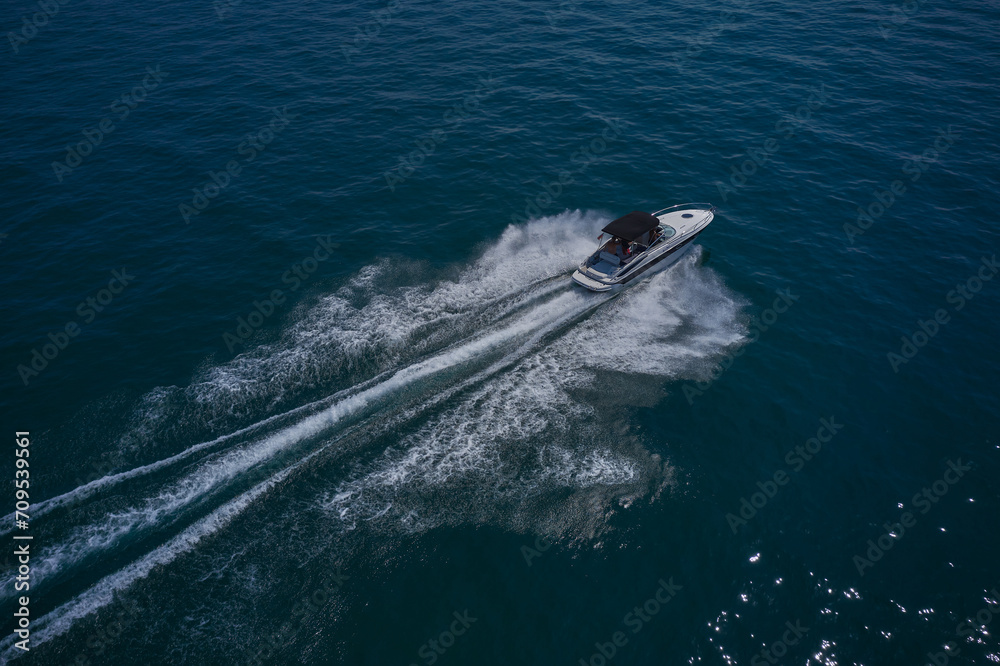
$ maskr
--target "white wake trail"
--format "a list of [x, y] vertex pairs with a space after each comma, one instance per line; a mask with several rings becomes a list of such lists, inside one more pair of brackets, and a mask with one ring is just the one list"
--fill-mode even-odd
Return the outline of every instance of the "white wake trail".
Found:
[[[82, 593], [33, 622], [32, 645], [38, 646], [67, 632], [76, 621], [91, 614], [113, 602], [116, 593], [126, 589], [137, 581], [148, 576], [155, 567], [169, 564], [181, 555], [192, 550], [203, 540], [224, 528], [256, 499], [283, 480], [296, 469], [313, 458], [317, 451], [225, 504], [187, 528], [168, 542], [115, 573], [107, 576]], [[21, 653], [12, 647], [17, 635], [11, 635], [0, 641], [0, 650], [6, 660]]]
[[[295, 470], [322, 453], [333, 444], [326, 444], [202, 518], [166, 543], [138, 560], [107, 576], [82, 593], [35, 621], [36, 632], [33, 636], [35, 644], [41, 644], [67, 632], [76, 621], [113, 602], [115, 594], [148, 575], [156, 566], [168, 564], [181, 555], [195, 548], [202, 540], [224, 528], [262, 494], [279, 483]], [[323, 413], [315, 415], [267, 440], [272, 442], [279, 437], [294, 440], [322, 431], [339, 420], [397, 389], [478, 356], [484, 351], [525, 334], [530, 334], [529, 339], [518, 346], [521, 353], [534, 347], [540, 339], [580, 313], [599, 304], [604, 299], [593, 299], [576, 292], [567, 292], [546, 305], [544, 318], [538, 319], [528, 316], [513, 326], [399, 371], [389, 380], [338, 403]], [[510, 360], [500, 360], [476, 375], [471, 381], [480, 380], [508, 364]], [[252, 458], [262, 460], [279, 445], [273, 445], [266, 451], [257, 451]], [[0, 642], [0, 649], [7, 653], [12, 652], [13, 638]], [[240, 469], [246, 470], [250, 457], [240, 461]], [[92, 534], [86, 543], [92, 548], [95, 544]], [[235, 468], [226, 469], [231, 476]]]
[[[378, 456], [343, 473], [344, 456], [334, 456], [336, 470], [315, 506], [344, 530], [360, 523], [373, 529], [422, 529], [445, 522], [479, 521], [511, 528], [543, 531], [540, 524], [567, 525], [582, 539], [599, 532], [613, 504], [626, 506], [665, 474], [658, 455], [652, 455], [635, 439], [621, 440], [594, 419], [609, 392], [608, 378], [627, 374], [623, 393], [643, 391], [638, 374], [662, 380], [697, 374], [726, 347], [745, 339], [738, 300], [711, 271], [698, 269], [695, 252], [663, 273], [647, 278], [592, 314], [608, 297], [573, 289], [566, 273], [594, 246], [590, 231], [596, 220], [570, 214], [513, 227], [455, 280], [426, 287], [395, 287], [385, 268], [372, 266], [338, 292], [296, 316], [280, 342], [262, 346], [208, 371], [206, 381], [188, 387], [192, 416], [203, 406], [209, 416], [250, 405], [276, 404], [283, 391], [312, 367], [375, 355], [382, 371], [350, 388], [154, 462], [89, 483], [39, 505], [44, 514], [83, 501], [116, 485], [184, 463], [183, 475], [148, 489], [130, 505], [67, 531], [65, 540], [40, 551], [33, 584], [42, 584], [104, 556], [111, 558], [126, 545], [184, 520], [195, 521], [139, 558], [128, 562], [36, 621], [33, 636], [39, 644], [66, 633], [76, 621], [113, 602], [118, 593], [224, 530], [262, 495], [323, 452], [336, 452], [341, 428], [407, 433], [412, 421], [416, 428]], [[171, 414], [166, 406], [134, 440], [153, 440]], [[10, 638], [0, 642], [4, 657], [12, 656]], [[0, 598], [13, 587], [7, 580]]]
[[[293, 449], [300, 443], [330, 430], [347, 418], [395, 392], [449, 369], [463, 365], [504, 344], [535, 332], [550, 330], [552, 326], [592, 305], [593, 300], [580, 293], [569, 291], [524, 314], [513, 324], [398, 371], [388, 379], [338, 402], [327, 408], [254, 444], [224, 453], [199, 465], [197, 469], [136, 507], [110, 515], [100, 525], [88, 525], [74, 529], [67, 541], [42, 550], [39, 555], [39, 563], [33, 570], [33, 583], [38, 585], [57, 573], [78, 565], [85, 559], [113, 549], [130, 535], [172, 523], [183, 515], [184, 510], [220, 491], [249, 471]], [[12, 597], [14, 571], [3, 585], [0, 600]]]
[[[588, 235], [600, 218], [576, 212], [531, 221], [527, 226], [512, 226], [455, 280], [442, 282], [429, 291], [419, 286], [405, 288], [395, 295], [374, 294], [366, 306], [358, 310], [347, 304], [352, 294], [369, 291], [382, 274], [391, 270], [391, 264], [384, 262], [365, 268], [340, 291], [321, 300], [319, 304], [291, 326], [281, 346], [267, 345], [240, 355], [228, 363], [208, 370], [205, 379], [188, 387], [183, 393], [195, 404], [219, 404], [227, 411], [238, 407], [231, 401], [257, 399], [263, 391], [282, 391], [285, 384], [301, 384], [303, 373], [331, 358], [354, 359], [380, 346], [404, 346], [421, 328], [472, 313], [496, 303], [510, 302], [494, 317], [503, 317], [527, 303], [566, 287], [560, 281], [534, 289], [538, 284], [569, 271], [593, 244]], [[121, 483], [155, 473], [302, 412], [314, 410], [348, 392], [376, 382], [391, 371], [331, 396], [271, 417], [192, 447], [163, 459], [103, 477], [33, 505], [32, 518], [37, 520], [56, 510], [77, 505]], [[171, 391], [164, 389], [147, 395], [152, 413]], [[0, 537], [13, 532], [13, 513], [0, 520]]]

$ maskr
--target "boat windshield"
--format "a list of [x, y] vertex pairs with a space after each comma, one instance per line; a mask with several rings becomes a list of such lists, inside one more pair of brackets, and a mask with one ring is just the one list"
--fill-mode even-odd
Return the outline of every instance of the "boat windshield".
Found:
[[676, 234], [676, 230], [669, 225], [661, 224], [660, 226], [637, 239], [637, 244], [644, 250], [661, 240], [669, 238]]
[[675, 228], [665, 224], [661, 225], [655, 229], [642, 235], [632, 242], [626, 241], [617, 237], [613, 237], [604, 243], [586, 262], [587, 267], [609, 275], [613, 274], [654, 245], [661, 241], [672, 237], [677, 233]]

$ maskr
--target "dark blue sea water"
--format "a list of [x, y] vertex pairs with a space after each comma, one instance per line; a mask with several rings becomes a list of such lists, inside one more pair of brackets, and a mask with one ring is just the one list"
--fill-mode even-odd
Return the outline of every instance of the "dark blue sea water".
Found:
[[[170, 3], [11, 0], [2, 5], [0, 165], [4, 523], [1, 660], [27, 664], [567, 664], [996, 664], [1000, 659], [998, 304], [1000, 7], [985, 0], [720, 1], [508, 0], [499, 2], [182, 0]], [[682, 261], [613, 298], [582, 292], [568, 278], [610, 218], [687, 201], [713, 202], [717, 217]], [[16, 451], [29, 450], [28, 527], [15, 524]], [[28, 652], [17, 647], [21, 596], [28, 596]], [[22, 544], [30, 543], [26, 588], [17, 588]]]

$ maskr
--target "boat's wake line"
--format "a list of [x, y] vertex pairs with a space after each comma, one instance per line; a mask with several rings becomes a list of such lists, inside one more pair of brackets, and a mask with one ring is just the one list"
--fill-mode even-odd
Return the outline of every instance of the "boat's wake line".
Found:
[[[35, 520], [55, 511], [72, 507], [118, 484], [154, 473], [186, 461], [204, 452], [213, 450], [228, 442], [251, 436], [274, 424], [312, 412], [319, 412], [351, 395], [375, 385], [391, 376], [392, 372], [385, 372], [375, 378], [328, 397], [268, 418], [249, 426], [206, 442], [202, 442], [164, 459], [96, 479], [63, 494], [34, 504], [32, 515]], [[557, 282], [535, 290], [533, 298], [540, 298], [565, 288], [565, 283]], [[0, 538], [13, 532], [14, 514], [8, 514], [0, 523], [8, 527], [0, 528]], [[388, 381], [383, 387], [392, 383]]]
[[[156, 481], [122, 507], [80, 526], [54, 528], [60, 539], [38, 553], [33, 589], [119, 552], [145, 535], [165, 535], [146, 555], [114, 565], [116, 569], [33, 623], [35, 641], [42, 642], [68, 632], [76, 621], [113, 602], [116, 594], [194, 549], [215, 553], [222, 568], [242, 566], [224, 543], [205, 538], [231, 526], [265, 492], [275, 513], [290, 485], [279, 484], [299, 468], [337, 469], [310, 487], [310, 518], [344, 536], [363, 525], [366, 530], [417, 531], [444, 524], [481, 523], [588, 540], [601, 531], [610, 511], [645, 495], [654, 496], [671, 475], [660, 459], [622, 429], [623, 405], [649, 403], [650, 381], [700, 375], [721, 350], [744, 339], [739, 302], [709, 270], [697, 266], [697, 249], [673, 268], [638, 285], [614, 301], [572, 288], [564, 274], [592, 245], [580, 220], [551, 219], [532, 222], [539, 229], [512, 229], [471, 268], [430, 290], [379, 288], [378, 270], [367, 270], [344, 291], [299, 316], [282, 343], [306, 347], [305, 352], [271, 346], [212, 371], [197, 391], [239, 403], [245, 391], [229, 392], [234, 375], [240, 387], [267, 385], [267, 373], [286, 373], [329, 345], [315, 342], [328, 329], [333, 298], [341, 333], [365, 319], [370, 327], [336, 348], [361, 360], [375, 349], [392, 350], [372, 365], [381, 373], [350, 389], [154, 461], [69, 493], [73, 502], [99, 501], [106, 489], [147, 474]], [[570, 250], [562, 256], [552, 247], [544, 257], [526, 252], [537, 236], [551, 235], [560, 229]], [[352, 427], [379, 446], [355, 455], [338, 439]], [[430, 346], [391, 329], [398, 325], [438, 342]], [[394, 370], [390, 364], [407, 355], [400, 345], [421, 356]], [[51, 518], [63, 519], [57, 509], [71, 499], [53, 498]], [[336, 547], [327, 541], [304, 550], [302, 556]], [[269, 400], [286, 392], [284, 374]], [[349, 313], [344, 304], [352, 299], [364, 303]], [[400, 323], [417, 312], [418, 323]], [[296, 360], [283, 366], [274, 357]], [[9, 657], [10, 640], [0, 644]]]
[[420, 530], [451, 522], [497, 522], [500, 506], [509, 508], [508, 527], [592, 538], [606, 517], [591, 504], [579, 515], [561, 505], [541, 514], [528, 515], [523, 500], [556, 489], [612, 488], [605, 496], [627, 504], [670, 476], [659, 458], [628, 437], [625, 405], [652, 405], [663, 378], [703, 377], [720, 351], [745, 339], [737, 317], [739, 305], [712, 275], [697, 267], [698, 249], [669, 271], [640, 284], [560, 336], [558, 340], [529, 353], [508, 371], [497, 375], [464, 397], [460, 403], [429, 421], [375, 461], [359, 467], [354, 476], [323, 494], [321, 507], [350, 529], [363, 520], [398, 521], [399, 529]]
[[[189, 507], [223, 489], [237, 479], [305, 441], [330, 431], [374, 403], [440, 373], [457, 368], [505, 345], [536, 333], [548, 330], [594, 306], [597, 298], [575, 291], [565, 291], [536, 310], [530, 311], [500, 330], [486, 334], [402, 369], [383, 381], [343, 399], [325, 409], [258, 441], [210, 457], [196, 465], [195, 469], [136, 506], [114, 513], [98, 524], [91, 524], [74, 530], [68, 540], [40, 551], [40, 562], [33, 569], [33, 582], [39, 586], [55, 573], [79, 565], [85, 558], [97, 556], [121, 544], [133, 533], [153, 529], [173, 521]], [[14, 595], [12, 575], [0, 589]]]
[[[551, 283], [551, 279], [566, 272], [589, 246], [578, 232], [593, 224], [590, 216], [577, 214], [535, 221], [528, 228], [513, 227], [473, 265], [461, 272], [457, 280], [443, 280], [431, 289], [421, 285], [398, 288], [393, 294], [380, 293], [374, 288], [378, 281], [399, 270], [399, 266], [385, 262], [363, 269], [349, 284], [323, 299], [289, 327], [282, 342], [253, 349], [225, 365], [206, 369], [201, 380], [184, 389], [165, 387], [149, 393], [135, 418], [135, 426], [118, 443], [122, 450], [151, 449], [176, 422], [185, 430], [204, 422], [214, 423], [263, 404], [279, 405], [284, 395], [320, 377], [351, 370], [377, 355], [374, 368], [386, 377], [400, 358], [400, 349], [420, 351], [441, 339], [436, 328], [444, 325], [472, 331], [486, 320], [499, 318], [565, 285]], [[339, 399], [339, 394], [297, 407], [219, 436], [163, 458], [102, 477], [33, 506], [33, 518], [38, 519], [55, 510], [72, 507], [117, 484], [159, 471], [283, 420], [323, 408]], [[14, 515], [10, 514], [0, 521], [0, 537], [11, 533]], [[378, 381], [378, 377], [351, 386], [355, 390]], [[351, 303], [360, 298], [365, 304], [360, 308]], [[174, 402], [186, 403], [179, 414]]]

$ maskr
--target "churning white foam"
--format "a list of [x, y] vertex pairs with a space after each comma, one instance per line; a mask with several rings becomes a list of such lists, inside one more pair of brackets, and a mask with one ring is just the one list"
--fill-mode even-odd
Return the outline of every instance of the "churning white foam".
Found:
[[424, 344], [421, 333], [444, 321], [450, 324], [480, 314], [481, 309], [508, 299], [517, 299], [528, 287], [572, 270], [595, 245], [590, 232], [601, 223], [598, 215], [574, 212], [535, 220], [523, 226], [508, 226], [497, 242], [486, 248], [478, 259], [452, 279], [394, 288], [387, 292], [380, 290], [400, 269], [400, 261], [384, 260], [363, 270], [338, 291], [323, 297], [288, 326], [281, 340], [244, 353], [227, 364], [210, 369], [187, 390], [200, 402], [228, 401], [254, 398], [261, 392], [270, 394], [322, 374], [353, 369], [366, 357], [377, 356], [385, 368]]
[[[413, 353], [421, 341], [412, 339], [419, 330], [437, 322], [475, 315], [478, 309], [506, 299], [511, 302], [494, 319], [559, 286], [526, 294], [526, 288], [570, 270], [591, 247], [590, 230], [601, 223], [594, 214], [568, 213], [506, 228], [500, 239], [454, 279], [427, 285], [406, 286], [383, 294], [375, 290], [392, 270], [388, 260], [364, 269], [343, 288], [323, 298], [289, 326], [282, 339], [241, 354], [227, 364], [206, 370], [201, 378], [183, 390], [167, 387], [154, 390], [144, 398], [135, 426], [116, 446], [139, 451], [155, 441], [168, 420], [178, 420], [172, 406], [178, 402], [178, 391], [186, 395], [189, 408], [182, 418], [210, 420], [240, 412], [248, 403], [259, 404], [261, 396], [275, 401], [286, 385], [307, 383], [318, 366], [330, 372], [350, 366], [367, 354], [382, 353], [382, 365], [390, 367], [405, 352]], [[399, 372], [382, 384], [363, 392], [264, 440], [258, 446], [231, 452], [218, 460], [199, 465], [198, 470], [141, 506], [110, 517], [103, 525], [84, 527], [50, 553], [49, 565], [35, 571], [41, 577], [115, 543], [132, 530], [150, 528], [251, 467], [334, 424], [343, 409], [350, 413], [364, 406], [368, 400], [425, 376], [424, 370], [439, 370], [532, 327], [543, 327], [547, 320], [530, 315], [504, 332]], [[120, 483], [160, 471], [245, 436], [275, 420], [289, 418], [294, 412], [315, 410], [320, 400], [190, 447], [162, 459], [101, 477], [34, 506], [36, 520], [57, 509], [77, 505]], [[363, 306], [352, 305], [358, 294], [369, 296]]]
[[[154, 568], [167, 565], [183, 554], [192, 550], [204, 539], [224, 528], [256, 499], [282, 481], [297, 468], [308, 461], [313, 456], [308, 456], [298, 463], [291, 466], [225, 504], [187, 528], [168, 542], [113, 574], [107, 576], [88, 589], [49, 613], [35, 620], [32, 641], [37, 646], [67, 632], [76, 621], [112, 603], [116, 593], [126, 589], [138, 580], [147, 577]], [[18, 653], [13, 646], [16, 637], [12, 635], [0, 641], [0, 650], [8, 658]]]
[[[740, 303], [711, 272], [700, 268], [697, 250], [669, 270], [633, 287], [546, 346], [527, 355], [508, 371], [490, 378], [458, 404], [429, 423], [327, 493], [321, 504], [350, 530], [360, 520], [395, 520], [404, 529], [425, 529], [443, 521], [464, 520], [500, 505], [561, 489], [616, 488], [623, 497], [645, 487], [665, 470], [641, 447], [625, 445], [607, 430], [609, 422], [622, 417], [620, 402], [629, 400], [620, 383], [604, 388], [609, 373], [640, 374], [666, 379], [683, 377], [723, 349], [744, 339], [745, 330], [739, 321]], [[611, 413], [600, 413], [601, 393], [617, 393]], [[625, 386], [641, 404], [646, 386]], [[587, 398], [576, 395], [587, 389]]]
[[[569, 213], [510, 228], [455, 278], [427, 286], [384, 286], [396, 278], [385, 263], [367, 268], [341, 289], [298, 314], [281, 338], [207, 371], [185, 390], [191, 414], [202, 408], [211, 418], [277, 399], [303, 375], [319, 380], [375, 357], [382, 374], [326, 401], [300, 407], [149, 464], [99, 480], [78, 491], [71, 501], [83, 501], [115, 484], [189, 460], [182, 474], [153, 487], [132, 505], [70, 530], [66, 539], [40, 552], [35, 585], [100, 553], [112, 553], [134, 535], [165, 527], [265, 464], [287, 459], [298, 461], [221, 506], [143, 558], [126, 566], [39, 620], [40, 639], [62, 634], [75, 620], [110, 602], [113, 594], [221, 528], [292, 469], [323, 451], [348, 418], [378, 418], [385, 401], [402, 391], [422, 391], [409, 433], [381, 454], [332, 483], [316, 505], [346, 530], [364, 521], [373, 528], [420, 530], [444, 523], [491, 522], [514, 529], [545, 531], [587, 538], [601, 529], [608, 507], [656, 493], [671, 472], [634, 436], [621, 436], [614, 423], [627, 418], [629, 399], [642, 404], [641, 386], [607, 401], [609, 377], [644, 375], [662, 380], [680, 378], [746, 336], [740, 317], [741, 303], [710, 270], [699, 267], [697, 248], [665, 272], [650, 277], [612, 300], [573, 288], [567, 274], [593, 247], [593, 233], [603, 221], [593, 215]], [[122, 445], [136, 447], [157, 437], [158, 400], [165, 413], [176, 392], [151, 393], [144, 406], [151, 414]], [[428, 354], [425, 334], [444, 321], [448, 332]], [[423, 389], [429, 379], [455, 373], [452, 389]], [[298, 419], [263, 437], [255, 431], [271, 419]], [[434, 416], [422, 415], [433, 404]], [[299, 419], [298, 410], [314, 412]]]
[[[567, 292], [549, 301], [545, 306], [523, 313], [508, 325], [401, 369], [385, 380], [335, 403], [331, 406], [257, 442], [221, 453], [197, 464], [194, 470], [133, 507], [108, 514], [100, 523], [81, 526], [73, 530], [66, 540], [41, 551], [39, 564], [33, 569], [33, 581], [38, 584], [60, 571], [121, 544], [131, 534], [170, 524], [179, 518], [188, 507], [233, 483], [241, 476], [308, 440], [334, 428], [343, 420], [396, 391], [477, 358], [485, 352], [526, 334], [546, 329], [592, 304], [578, 292]], [[13, 573], [4, 589], [13, 593]]]
[[259, 422], [263, 416], [284, 415], [304, 389], [319, 390], [346, 380], [352, 385], [393, 368], [426, 351], [449, 344], [452, 334], [471, 335], [540, 294], [528, 288], [570, 271], [593, 247], [595, 231], [603, 222], [596, 213], [568, 212], [507, 228], [496, 242], [488, 245], [471, 264], [429, 281], [417, 262], [385, 259], [365, 268], [334, 292], [320, 296], [285, 316], [290, 319], [279, 339], [253, 346], [226, 363], [204, 367], [187, 387], [161, 387], [144, 396], [131, 418], [127, 432], [110, 448], [116, 469], [141, 467], [182, 452], [162, 449], [165, 433], [198, 430], [228, 437], [237, 430]]

